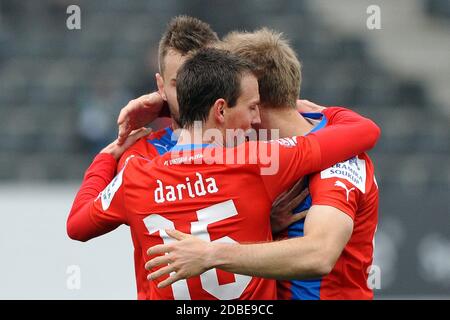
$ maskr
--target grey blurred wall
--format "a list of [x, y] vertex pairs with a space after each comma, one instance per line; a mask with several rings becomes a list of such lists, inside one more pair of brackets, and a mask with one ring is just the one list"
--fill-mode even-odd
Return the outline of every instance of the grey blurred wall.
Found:
[[132, 243], [128, 228], [124, 226], [104, 236], [82, 243], [69, 239], [65, 230], [67, 215], [78, 186], [73, 184], [47, 185], [43, 184], [13, 185], [3, 184], [0, 188], [0, 211], [2, 219], [0, 237], [1, 262], [0, 267], [0, 299], [137, 299], [135, 284]]
[[[375, 290], [376, 298], [409, 297], [427, 297], [450, 298], [450, 125], [449, 69], [450, 33], [450, 2], [446, 0], [375, 1], [359, 0], [321, 1], [293, 0], [217, 0], [213, 1], [139, 0], [59, 0], [33, 1], [0, 0], [0, 214], [2, 219], [0, 235], [0, 299], [23, 298], [30, 299], [65, 298], [135, 298], [135, 286], [130, 235], [126, 227], [84, 244], [68, 240], [65, 231], [65, 220], [81, 178], [93, 155], [116, 136], [116, 117], [121, 107], [130, 99], [155, 89], [154, 75], [157, 70], [157, 43], [169, 19], [178, 14], [190, 14], [207, 22], [222, 36], [232, 30], [251, 30], [265, 25], [283, 32], [290, 41], [303, 64], [303, 79], [301, 97], [326, 105], [348, 106], [376, 121], [382, 129], [382, 139], [370, 154], [375, 162], [376, 175], [380, 188], [380, 215], [374, 264], [380, 275], [380, 288]], [[67, 7], [74, 4], [81, 9], [81, 30], [67, 29]], [[377, 5], [381, 14], [381, 29], [370, 30], [367, 26], [369, 5]], [[81, 290], [67, 288], [72, 275], [79, 271], [81, 275]]]

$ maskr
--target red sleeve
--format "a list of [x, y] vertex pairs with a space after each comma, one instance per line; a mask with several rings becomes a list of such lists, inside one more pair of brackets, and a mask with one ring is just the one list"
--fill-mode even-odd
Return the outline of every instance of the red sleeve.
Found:
[[321, 153], [321, 162], [317, 164], [316, 171], [324, 169], [338, 162], [343, 161], [357, 155], [367, 151], [373, 148], [379, 139], [381, 131], [379, 127], [372, 121], [350, 110], [339, 107], [332, 107], [325, 109], [324, 113], [328, 120], [328, 126], [311, 134], [307, 137], [315, 137], [319, 142]]
[[310, 176], [309, 189], [312, 199], [312, 205], [327, 205], [333, 207], [342, 211], [352, 218], [354, 221], [358, 207], [358, 203], [362, 193], [354, 184], [345, 179], [337, 177], [333, 178], [322, 178], [320, 173], [316, 173]]
[[[113, 179], [116, 168], [116, 161], [111, 155], [102, 153], [96, 156], [93, 162], [86, 172], [81, 186], [74, 200], [67, 222], [67, 232], [70, 238], [81, 241], [85, 241], [108, 232], [116, 228], [121, 224], [126, 222], [125, 211], [120, 208], [120, 202], [115, 200], [115, 206], [111, 205], [111, 201], [115, 193], [119, 193], [116, 187], [121, 185], [123, 170]], [[106, 204], [103, 207], [107, 210], [102, 210], [102, 204]], [[105, 207], [109, 200], [108, 208]], [[120, 184], [117, 183], [120, 176]]]
[[262, 143], [259, 144], [259, 161], [261, 178], [269, 197], [272, 201], [281, 193], [291, 187], [301, 177], [315, 171], [314, 169], [321, 160], [320, 146], [315, 138], [311, 138], [306, 139], [298, 137], [291, 137], [287, 138], [282, 138], [266, 144]]
[[[273, 201], [277, 195], [291, 187], [301, 176], [327, 168], [337, 162], [343, 161], [372, 148], [376, 143], [380, 134], [380, 130], [376, 124], [352, 111], [344, 108], [332, 107], [326, 109], [324, 113], [328, 120], [328, 126], [316, 132], [304, 137], [283, 138], [268, 144], [270, 151], [260, 149], [258, 153], [262, 180], [270, 197]], [[264, 162], [263, 155], [271, 155], [266, 161], [270, 158], [270, 170], [260, 164]]]

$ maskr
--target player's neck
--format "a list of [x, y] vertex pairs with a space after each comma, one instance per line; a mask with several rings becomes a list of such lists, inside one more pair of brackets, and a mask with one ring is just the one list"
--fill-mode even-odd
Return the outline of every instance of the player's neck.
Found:
[[308, 133], [313, 129], [314, 125], [305, 119], [297, 110], [288, 108], [290, 109], [274, 110], [270, 110], [270, 116], [266, 118], [266, 128], [278, 128], [279, 132], [280, 138], [286, 137], [306, 135]]

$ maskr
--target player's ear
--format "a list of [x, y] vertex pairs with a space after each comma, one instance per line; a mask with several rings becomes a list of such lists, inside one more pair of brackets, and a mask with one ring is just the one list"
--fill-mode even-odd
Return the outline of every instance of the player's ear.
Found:
[[158, 89], [158, 91], [162, 98], [166, 101], [167, 101], [167, 99], [164, 88], [164, 81], [162, 77], [159, 73], [155, 73], [157, 74], [155, 75]]
[[213, 111], [214, 117], [218, 123], [223, 124], [225, 121], [225, 111], [227, 107], [227, 103], [224, 99], [220, 98], [221, 99], [217, 99], [213, 106]]

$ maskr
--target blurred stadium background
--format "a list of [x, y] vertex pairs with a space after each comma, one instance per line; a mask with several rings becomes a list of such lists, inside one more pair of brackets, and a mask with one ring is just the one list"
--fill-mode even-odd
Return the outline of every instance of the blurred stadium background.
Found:
[[[130, 99], [155, 89], [154, 75], [157, 69], [157, 46], [159, 38], [170, 18], [178, 14], [188, 14], [209, 22], [221, 37], [232, 29], [251, 30], [266, 26], [285, 32], [303, 63], [302, 97], [322, 104], [349, 106], [375, 120], [383, 129], [382, 140], [371, 154], [375, 162], [380, 192], [380, 216], [376, 242], [375, 264], [381, 273], [380, 288], [374, 291], [377, 299], [450, 298], [450, 142], [449, 126], [450, 120], [450, 0], [338, 0], [216, 0], [212, 1], [140, 0], [45, 0], [0, 0], [0, 256], [0, 299], [135, 299], [135, 289], [131, 239], [126, 228], [84, 244], [69, 241], [65, 232], [65, 220], [84, 171], [95, 153], [116, 136], [115, 122], [120, 109]], [[81, 7], [81, 30], [68, 30], [66, 9], [71, 3]], [[366, 25], [368, 6], [375, 4], [381, 8], [381, 30], [369, 30]], [[77, 289], [67, 285], [73, 273], [72, 265], [80, 271], [81, 287]]]

